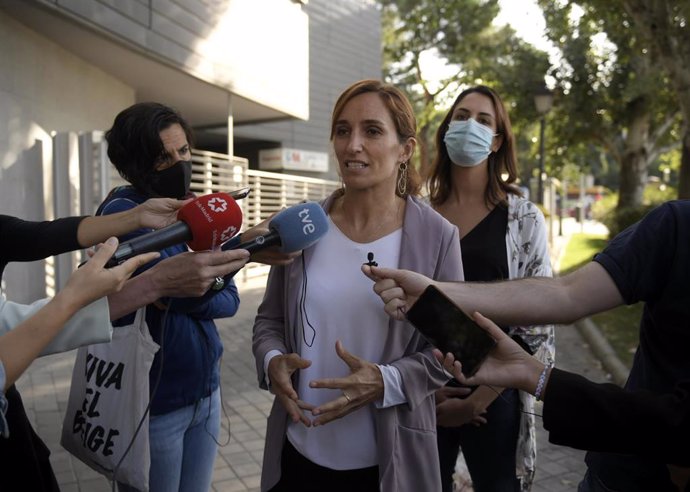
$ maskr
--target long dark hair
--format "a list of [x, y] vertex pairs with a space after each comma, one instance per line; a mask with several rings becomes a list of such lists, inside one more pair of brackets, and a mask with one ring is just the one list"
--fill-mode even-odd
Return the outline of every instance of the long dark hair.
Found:
[[[514, 184], [518, 177], [514, 138], [509, 117], [501, 98], [493, 89], [483, 85], [479, 85], [465, 90], [460, 93], [441, 123], [436, 133], [436, 156], [428, 174], [427, 183], [429, 188], [431, 204], [435, 206], [441, 205], [449, 198], [452, 188], [451, 172], [453, 164], [446, 149], [444, 138], [456, 106], [468, 95], [472, 93], [477, 93], [487, 96], [492, 102], [496, 116], [496, 132], [503, 137], [501, 145], [496, 151], [491, 153], [488, 158], [488, 170], [489, 178], [487, 187], [485, 191], [485, 202], [490, 206], [506, 205], [508, 192], [521, 196], [521, 192]], [[500, 176], [505, 172], [509, 177], [504, 181]]]
[[160, 137], [160, 132], [175, 124], [179, 124], [185, 133], [189, 146], [193, 145], [193, 134], [190, 126], [176, 110], [162, 104], [153, 102], [145, 102], [132, 105], [119, 113], [116, 117], [111, 128], [105, 134], [105, 138], [108, 144], [107, 155], [121, 176], [138, 190], [147, 194], [152, 194], [150, 182], [159, 158], [164, 155], [165, 149]]

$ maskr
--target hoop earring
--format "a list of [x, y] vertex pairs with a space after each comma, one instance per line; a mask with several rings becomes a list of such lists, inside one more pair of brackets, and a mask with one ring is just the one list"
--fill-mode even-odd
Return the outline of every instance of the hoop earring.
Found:
[[409, 162], [405, 161], [400, 163], [399, 168], [399, 173], [397, 183], [397, 189], [399, 196], [404, 197], [406, 193], [407, 189], [408, 167], [408, 163]]

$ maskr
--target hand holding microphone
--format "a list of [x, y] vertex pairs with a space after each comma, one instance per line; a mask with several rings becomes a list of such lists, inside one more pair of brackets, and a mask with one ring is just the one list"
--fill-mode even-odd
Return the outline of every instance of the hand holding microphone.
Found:
[[[272, 218], [268, 225], [268, 232], [254, 237], [242, 243], [240, 235], [222, 245], [221, 250], [226, 251], [240, 249], [246, 249], [251, 254], [256, 254], [274, 246], [279, 247], [280, 253], [285, 254], [295, 253], [312, 245], [324, 236], [328, 230], [328, 220], [325, 213], [320, 205], [314, 202], [309, 202], [298, 204], [281, 211]], [[217, 277], [210, 287], [210, 292], [221, 291], [228, 280], [234, 276], [236, 271], [224, 277]]]
[[190, 248], [197, 251], [217, 248], [224, 242], [236, 235], [242, 225], [242, 212], [235, 200], [228, 193], [213, 193], [195, 199], [184, 205], [178, 213], [178, 221], [164, 228], [142, 235], [120, 244], [115, 253], [105, 267], [111, 267], [121, 263], [132, 257], [143, 253], [160, 250], [170, 246], [186, 242]]

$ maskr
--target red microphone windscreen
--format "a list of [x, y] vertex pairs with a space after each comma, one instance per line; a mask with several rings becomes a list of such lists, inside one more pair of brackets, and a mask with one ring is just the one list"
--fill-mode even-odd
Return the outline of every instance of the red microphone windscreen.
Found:
[[188, 246], [195, 251], [212, 249], [216, 248], [239, 232], [242, 224], [242, 212], [236, 201], [229, 194], [220, 192], [202, 196], [185, 205], [179, 210], [177, 218], [188, 226], [192, 233], [192, 239], [187, 242]]

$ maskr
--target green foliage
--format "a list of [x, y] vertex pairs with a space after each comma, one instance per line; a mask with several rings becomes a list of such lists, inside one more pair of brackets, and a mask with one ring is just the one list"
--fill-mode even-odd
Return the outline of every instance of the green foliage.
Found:
[[609, 237], [613, 238], [628, 227], [642, 219], [656, 205], [642, 205], [640, 206], [616, 208], [604, 217], [602, 221], [609, 231]]
[[564, 254], [560, 261], [559, 270], [559, 275], [563, 276], [574, 271], [590, 262], [595, 254], [603, 249], [607, 241], [605, 236], [579, 233], [573, 235], [570, 239], [568, 243]]
[[[647, 166], [652, 165], [668, 147], [678, 143], [677, 134], [680, 124], [677, 102], [651, 43], [634, 28], [621, 0], [537, 0], [546, 18], [548, 38], [560, 49], [561, 59], [552, 70], [559, 96], [548, 118], [548, 139], [547, 154], [552, 170], [563, 164], [575, 164], [596, 175], [598, 184], [618, 187], [621, 181], [617, 176], [627, 154], [644, 148]], [[623, 181], [627, 186], [640, 180]]]
[[[631, 165], [625, 155], [643, 155], [651, 173], [659, 161], [676, 173], [678, 157], [669, 163], [668, 153], [678, 146], [683, 134], [677, 96], [670, 84], [667, 72], [660, 64], [657, 48], [636, 26], [625, 7], [633, 0], [538, 0], [547, 24], [547, 35], [559, 52], [552, 67], [547, 55], [516, 36], [511, 27], [491, 24], [499, 11], [499, 0], [379, 0], [382, 6], [384, 74], [386, 79], [405, 90], [413, 101], [419, 125], [419, 153], [425, 167], [435, 154], [433, 138], [441, 118], [459, 91], [467, 86], [483, 83], [497, 89], [508, 107], [516, 138], [521, 177], [526, 182], [537, 166], [539, 118], [533, 103], [534, 89], [547, 77], [555, 89], [554, 108], [546, 115], [545, 164], [547, 173], [560, 177], [562, 167], [574, 166], [595, 176], [598, 184], [618, 189], [622, 164]], [[431, 53], [443, 59], [451, 69], [445, 79], [434, 85], [423, 71], [423, 58]], [[629, 179], [623, 182], [626, 187], [643, 180]], [[627, 191], [624, 196], [638, 196]], [[673, 18], [686, 18], [679, 14]]]
[[682, 136], [678, 140], [684, 142], [678, 183], [679, 197], [690, 198], [690, 85], [688, 81], [690, 77], [690, 30], [687, 25], [690, 20], [690, 2], [686, 0], [620, 0], [633, 21], [633, 27], [640, 35], [645, 37], [653, 47], [655, 59], [663, 66], [669, 78], [669, 84], [673, 89], [673, 95], [676, 103], [682, 114], [683, 122]]
[[632, 366], [635, 351], [639, 343], [639, 326], [644, 304], [638, 303], [630, 306], [624, 305], [611, 310], [600, 313], [591, 317], [592, 321], [595, 323], [609, 343], [620, 360], [628, 367]]
[[618, 194], [614, 193], [609, 194], [594, 204], [592, 208], [592, 214], [594, 219], [603, 223], [609, 230], [609, 238], [613, 238], [628, 227], [642, 219], [649, 211], [661, 204], [676, 197], [677, 191], [672, 187], [656, 182], [651, 182], [645, 188], [642, 206], [617, 208]]
[[674, 187], [655, 181], [649, 183], [644, 190], [644, 195], [643, 199], [645, 204], [658, 205], [667, 201], [675, 199], [677, 195], [677, 191]]
[[615, 210], [618, 199], [618, 192], [611, 192], [606, 194], [600, 199], [593, 204], [591, 210], [593, 219], [598, 222], [605, 223], [606, 217]]

